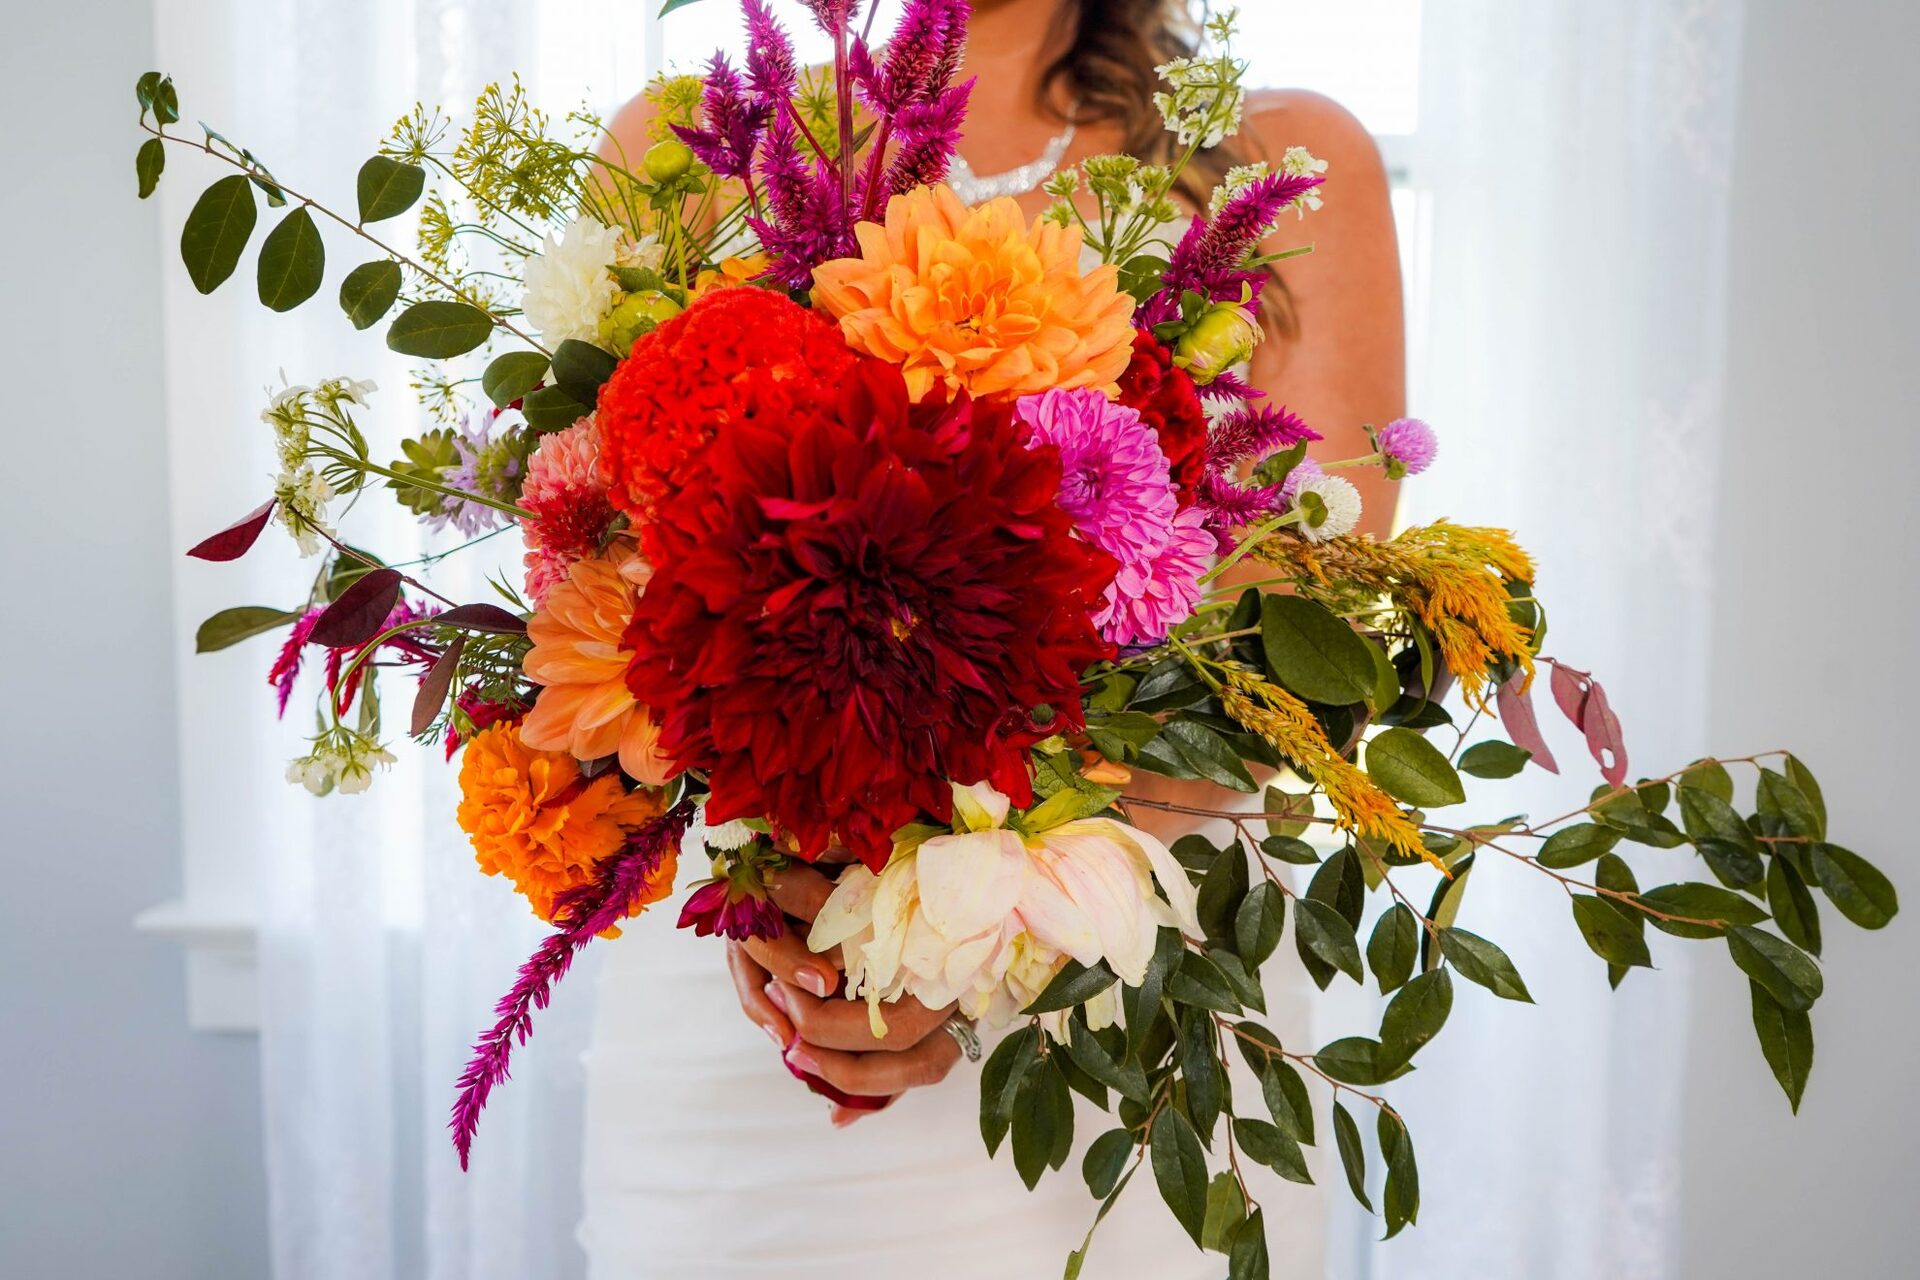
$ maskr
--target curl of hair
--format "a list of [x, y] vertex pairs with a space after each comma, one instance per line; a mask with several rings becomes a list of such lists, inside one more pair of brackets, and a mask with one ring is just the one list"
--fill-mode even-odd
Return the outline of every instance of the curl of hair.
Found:
[[[1044, 114], [1059, 115], [1059, 101], [1077, 103], [1075, 124], [1116, 124], [1124, 135], [1120, 150], [1153, 163], [1173, 161], [1173, 141], [1151, 99], [1161, 87], [1155, 68], [1176, 58], [1194, 56], [1200, 44], [1204, 7], [1187, 0], [1075, 0], [1059, 10], [1061, 52], [1042, 75], [1039, 106]], [[1181, 176], [1175, 192], [1191, 209], [1204, 210], [1212, 191], [1231, 167], [1267, 157], [1252, 154], [1240, 138], [1199, 153]], [[1262, 291], [1262, 320], [1276, 334], [1289, 337], [1298, 333], [1298, 319], [1292, 298], [1276, 269], [1272, 283]]]

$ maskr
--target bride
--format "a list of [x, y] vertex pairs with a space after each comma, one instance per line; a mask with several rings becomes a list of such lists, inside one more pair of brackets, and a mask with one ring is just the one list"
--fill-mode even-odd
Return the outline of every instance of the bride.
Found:
[[[1096, 1208], [1073, 1164], [1026, 1193], [1005, 1156], [989, 1162], [978, 1131], [977, 1040], [945, 1010], [908, 1006], [890, 1015], [886, 1040], [873, 1040], [863, 1006], [835, 999], [837, 957], [808, 953], [801, 930], [768, 944], [718, 944], [678, 929], [641, 929], [608, 953], [587, 1067], [587, 1129], [581, 1238], [594, 1280], [867, 1280], [871, 1277], [1051, 1276], [1080, 1242]], [[1403, 346], [1399, 268], [1385, 174], [1369, 136], [1340, 106], [1305, 92], [1253, 94], [1241, 135], [1194, 166], [1193, 208], [1225, 169], [1302, 146], [1329, 163], [1325, 206], [1300, 230], [1284, 226], [1274, 248], [1313, 242], [1315, 253], [1288, 263], [1249, 376], [1323, 432], [1330, 457], [1366, 453], [1362, 425], [1402, 416]], [[1039, 188], [1056, 169], [1103, 152], [1160, 153], [1165, 136], [1152, 101], [1156, 65], [1189, 52], [1196, 24], [1185, 0], [976, 0], [964, 76], [978, 77], [953, 187], [969, 203], [1010, 194], [1031, 217], [1051, 202]], [[1086, 1275], [1216, 1280], [1224, 1264], [1197, 1251], [1144, 1178], [1134, 1180], [1094, 1239]], [[1324, 1275], [1326, 1170], [1313, 1188], [1249, 1179], [1265, 1206], [1277, 1276]], [[1272, 1024], [1284, 1038], [1312, 1036], [1297, 977], [1275, 975]], [[828, 890], [819, 871], [795, 868], [775, 892], [788, 913], [809, 919]], [[878, 1113], [830, 1105], [784, 1071], [782, 1059], [850, 1093], [894, 1098]], [[636, 156], [650, 144], [648, 108], [637, 99], [615, 117], [609, 145]], [[1133, 792], [1221, 806], [1205, 785], [1141, 778]], [[1394, 501], [1387, 481], [1358, 477], [1374, 532], [1385, 532]], [[1142, 809], [1133, 817], [1169, 842], [1194, 827]], [[1100, 1132], [1093, 1108], [1081, 1101], [1080, 1135]], [[685, 859], [688, 881], [706, 874], [698, 859]]]

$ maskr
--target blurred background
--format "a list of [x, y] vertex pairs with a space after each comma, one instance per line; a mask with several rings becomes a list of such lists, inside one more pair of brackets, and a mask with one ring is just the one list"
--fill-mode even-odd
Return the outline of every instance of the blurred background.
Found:
[[[499, 886], [482, 883], [453, 839], [445, 771], [411, 758], [361, 802], [314, 806], [280, 779], [303, 728], [267, 717], [269, 640], [195, 658], [193, 627], [220, 606], [297, 596], [301, 569], [272, 539], [240, 566], [190, 564], [181, 550], [255, 504], [271, 446], [256, 417], [267, 380], [375, 375], [377, 433], [390, 440], [412, 428], [406, 368], [324, 306], [270, 318], [242, 284], [199, 299], [174, 256], [180, 219], [210, 173], [173, 154], [155, 207], [134, 200], [134, 79], [153, 66], [176, 76], [186, 125], [202, 119], [257, 151], [287, 183], [346, 204], [356, 166], [417, 98], [461, 111], [483, 84], [520, 70], [538, 102], [612, 109], [657, 70], [740, 45], [731, 6], [712, 0], [661, 22], [612, 0], [7, 0], [3, 335], [15, 369], [10, 498], [0, 509], [0, 661], [17, 730], [5, 736], [0, 933], [0, 1275], [15, 1277], [576, 1276], [574, 1078], [592, 982], [575, 978], [490, 1125], [491, 1163], [461, 1182], [437, 1130], [462, 1048], [536, 932]], [[1920, 277], [1914, 77], [1920, 8], [1884, 0], [1812, 6], [1785, 0], [1262, 0], [1242, 22], [1256, 83], [1311, 87], [1347, 103], [1377, 136], [1394, 178], [1409, 300], [1412, 409], [1441, 430], [1442, 464], [1408, 489], [1404, 518], [1511, 524], [1541, 560], [1556, 655], [1601, 677], [1622, 717], [1636, 774], [1666, 773], [1698, 755], [1792, 747], [1820, 776], [1842, 840], [1879, 862], [1911, 901], [1920, 890], [1902, 835], [1915, 696], [1901, 656], [1920, 622], [1911, 543]], [[1507, 942], [1540, 1005], [1463, 998], [1448, 1034], [1398, 1092], [1424, 1156], [1421, 1225], [1389, 1244], [1358, 1214], [1335, 1221], [1335, 1277], [1896, 1277], [1920, 1258], [1920, 1134], [1905, 1093], [1920, 1069], [1919, 931], [1905, 916], [1881, 934], [1832, 930], [1814, 1076], [1795, 1119], [1754, 1047], [1744, 980], [1671, 941], [1613, 997], [1553, 894], [1483, 874], [1461, 922]], [[1513, 809], [1579, 805], [1591, 778], [1517, 789]], [[371, 521], [355, 531], [371, 541], [415, 535]]]

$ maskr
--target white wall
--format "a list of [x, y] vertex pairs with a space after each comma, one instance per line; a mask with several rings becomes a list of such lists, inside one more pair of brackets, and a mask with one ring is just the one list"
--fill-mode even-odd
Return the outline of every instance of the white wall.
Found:
[[152, 60], [149, 0], [8, 0], [0, 33], [0, 107], [7, 192], [0, 200], [0, 349], [8, 352], [4, 496], [0, 498], [0, 671], [5, 673], [0, 740], [0, 1170], [0, 1274], [16, 1280], [264, 1276], [266, 1258], [254, 1041], [188, 1032], [178, 948], [131, 932], [131, 916], [179, 890], [173, 655], [180, 641], [171, 614], [159, 300], [162, 237], [155, 211], [134, 201], [134, 81]]
[[1794, 1120], [1752, 1046], [1745, 986], [1720, 964], [1704, 983], [1688, 1073], [1682, 1276], [1755, 1280], [1811, 1276], [1864, 1280], [1913, 1275], [1920, 1266], [1920, 1132], [1911, 1097], [1920, 1069], [1920, 1005], [1912, 970], [1920, 951], [1920, 876], [1914, 873], [1912, 754], [1920, 699], [1912, 654], [1920, 627], [1913, 490], [1920, 479], [1920, 305], [1920, 180], [1920, 100], [1910, 56], [1920, 44], [1920, 8], [1900, 0], [1831, 5], [1755, 0], [1749, 6], [1740, 147], [1735, 175], [1728, 419], [1715, 624], [1714, 741], [1719, 748], [1792, 746], [1821, 775], [1840, 841], [1877, 860], [1903, 893], [1909, 913], [1876, 935], [1829, 923], [1828, 994], [1815, 1009], [1816, 1065], [1800, 1117]]

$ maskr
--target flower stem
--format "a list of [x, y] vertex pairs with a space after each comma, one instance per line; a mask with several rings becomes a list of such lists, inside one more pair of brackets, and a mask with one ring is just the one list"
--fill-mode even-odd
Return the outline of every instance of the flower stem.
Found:
[[1286, 525], [1297, 523], [1303, 518], [1302, 512], [1296, 509], [1274, 517], [1253, 529], [1232, 553], [1199, 579], [1200, 584], [1204, 585], [1218, 578], [1240, 561], [1271, 533]]

